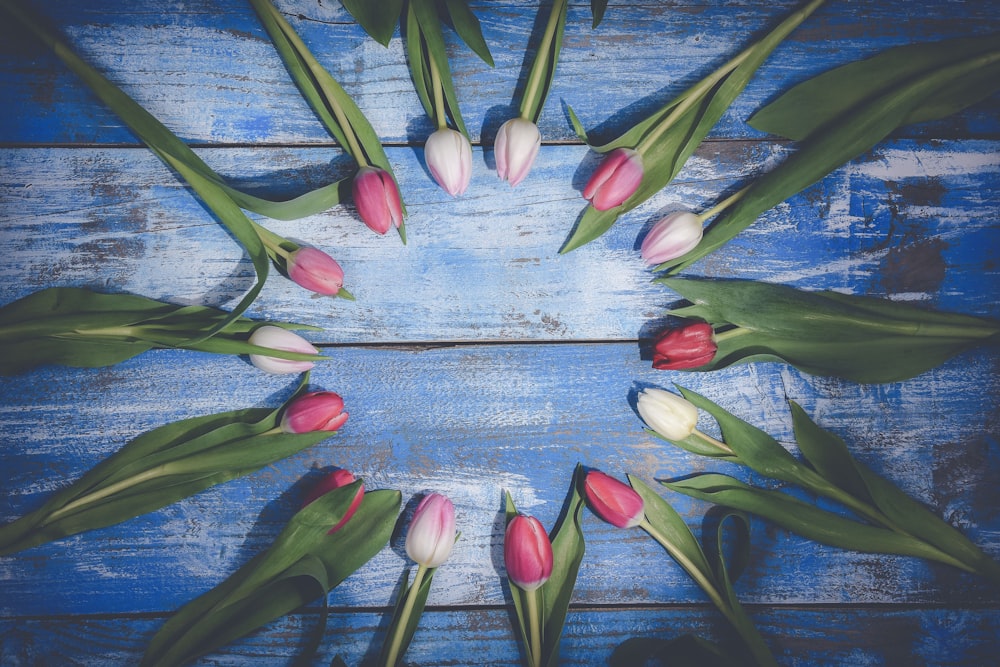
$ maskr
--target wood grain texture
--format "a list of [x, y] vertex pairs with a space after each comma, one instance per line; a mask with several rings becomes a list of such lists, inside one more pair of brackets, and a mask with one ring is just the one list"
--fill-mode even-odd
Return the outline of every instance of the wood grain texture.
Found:
[[[651, 370], [649, 345], [678, 296], [653, 283], [636, 250], [649, 226], [666, 211], [703, 208], [779, 162], [795, 146], [761, 135], [744, 123], [754, 110], [797, 80], [898, 44], [997, 31], [995, 2], [828, 2], [779, 47], [673, 183], [595, 242], [565, 256], [556, 253], [584, 208], [580, 191], [598, 161], [568, 126], [565, 104], [600, 138], [611, 138], [707, 73], [798, 4], [755, 0], [611, 2], [603, 25], [591, 31], [588, 2], [571, 2], [560, 68], [540, 125], [546, 141], [529, 179], [513, 190], [494, 175], [492, 135], [511, 114], [538, 26], [536, 0], [473, 2], [497, 64], [490, 69], [447, 32], [457, 91], [475, 144], [472, 183], [466, 196], [452, 200], [430, 181], [421, 146], [430, 128], [411, 85], [399, 34], [386, 49], [366, 37], [335, 0], [281, 0], [278, 5], [316, 54], [361, 106], [388, 147], [409, 211], [407, 245], [365, 229], [350, 202], [298, 222], [261, 221], [280, 234], [321, 247], [341, 261], [356, 302], [314, 297], [275, 273], [248, 314], [256, 319], [306, 322], [324, 328], [307, 336], [332, 356], [313, 370], [312, 385], [342, 393], [351, 417], [340, 433], [300, 454], [141, 518], [0, 558], [0, 664], [134, 665], [152, 635], [172, 610], [215, 585], [273, 540], [324, 468], [342, 465], [364, 476], [369, 488], [399, 488], [406, 503], [433, 489], [455, 500], [462, 538], [435, 578], [427, 611], [406, 659], [411, 665], [519, 664], [502, 569], [502, 492], [552, 527], [577, 463], [652, 481], [711, 470], [776, 487], [743, 470], [697, 459], [647, 435], [633, 407], [643, 386], [691, 387], [795, 449], [787, 400], [795, 400], [822, 426], [842, 436], [854, 455], [957, 527], [994, 557], [1000, 557], [1000, 362], [995, 350], [975, 350], [907, 382], [873, 386], [806, 376], [781, 364], [753, 364], [701, 375]], [[6, 21], [0, 24], [0, 305], [53, 285], [136, 293], [166, 301], [231, 307], [253, 283], [253, 269], [241, 249], [196, 197], [50, 54]], [[1000, 96], [950, 118], [907, 128], [770, 212], [721, 250], [692, 266], [692, 275], [744, 278], [893, 298], [945, 310], [1000, 318]], [[304, 104], [248, 5], [240, 0], [156, 2], [28, 2], [83, 55], [162, 120], [228, 180], [261, 195], [288, 197], [351, 174], [352, 166]], [[989, 665], [1000, 648], [1000, 590], [974, 577], [914, 559], [855, 553], [817, 545], [754, 520], [751, 561], [736, 587], [781, 665]], [[295, 378], [264, 375], [242, 358], [155, 350], [106, 370], [42, 368], [0, 383], [0, 522], [14, 520], [138, 434], [173, 420], [252, 406], [277, 406], [294, 390]], [[606, 664], [617, 646], [631, 637], [666, 639], [690, 632], [729, 642], [734, 638], [691, 580], [643, 532], [619, 532], [587, 512], [584, 523], [587, 546], [561, 650], [563, 665]], [[399, 533], [389, 547], [330, 594], [331, 615], [313, 664], [326, 666], [339, 651], [353, 667], [377, 655], [400, 578], [409, 566]], [[204, 665], [291, 665], [319, 617], [314, 604], [198, 662]], [[663, 494], [699, 535], [711, 508], [664, 489]]]
[[[791, 667], [839, 667], [845, 665], [991, 665], [1000, 618], [969, 609], [930, 609], [812, 608], [790, 607], [752, 610], [752, 617], [781, 664]], [[309, 647], [319, 627], [319, 612], [290, 615], [258, 632], [194, 663], [203, 666], [284, 665], [311, 655], [300, 664], [326, 666], [338, 654], [352, 665], [375, 660], [389, 620], [384, 613], [369, 611], [346, 613], [336, 608], [330, 613], [316, 653]], [[96, 617], [53, 619], [0, 620], [0, 658], [6, 666], [35, 665], [34, 657], [43, 654], [65, 665], [134, 664], [140, 657], [148, 639], [163, 622], [163, 617]], [[571, 608], [563, 637], [560, 664], [575, 665], [607, 664], [624, 642], [667, 640], [695, 633], [733, 646], [734, 638], [711, 610], [693, 607], [649, 608], [623, 622], [619, 609]], [[506, 613], [499, 608], [458, 611], [428, 609], [406, 656], [407, 664], [441, 667], [458, 664], [513, 666], [523, 664]], [[40, 647], [32, 638], [45, 636], [48, 646]], [[650, 664], [669, 664], [661, 651], [661, 659]]]

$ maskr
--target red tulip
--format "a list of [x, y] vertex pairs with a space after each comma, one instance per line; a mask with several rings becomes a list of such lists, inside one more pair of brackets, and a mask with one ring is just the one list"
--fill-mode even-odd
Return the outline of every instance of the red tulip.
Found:
[[644, 503], [641, 497], [632, 487], [602, 472], [594, 470], [587, 473], [584, 482], [584, 489], [586, 498], [591, 508], [599, 517], [617, 527], [622, 528], [628, 528], [636, 526], [644, 519]]
[[369, 228], [380, 234], [384, 234], [393, 226], [400, 227], [402, 220], [402, 205], [397, 185], [390, 174], [385, 170], [375, 167], [366, 166], [359, 170], [353, 181], [352, 192], [356, 207], [361, 218]]
[[583, 192], [583, 197], [591, 202], [592, 206], [600, 212], [620, 205], [638, 189], [643, 177], [643, 163], [641, 154], [634, 150], [626, 148], [619, 148], [610, 152], [591, 177]]
[[551, 575], [553, 567], [553, 553], [550, 540], [541, 523], [534, 517], [518, 514], [507, 525], [504, 541], [504, 559], [508, 577], [511, 582], [526, 591], [533, 591], [545, 583]]
[[[331, 491], [353, 483], [357, 479], [350, 471], [338, 468], [329, 473], [314, 486], [303, 502], [303, 506], [307, 506], [320, 497]], [[362, 483], [359, 488], [351, 504], [341, 520], [332, 528], [327, 533], [332, 534], [342, 527], [354, 514], [360, 505], [364, 494], [364, 487]]]
[[668, 330], [657, 339], [654, 348], [653, 368], [661, 370], [678, 370], [699, 367], [711, 362], [718, 349], [714, 337], [714, 331], [710, 324], [701, 322], [682, 327]]
[[280, 427], [285, 433], [296, 434], [318, 431], [337, 431], [347, 420], [348, 414], [343, 412], [344, 402], [339, 395], [331, 391], [319, 391], [305, 394], [297, 398], [287, 407], [280, 423]]
[[344, 273], [339, 264], [331, 257], [322, 251], [312, 247], [306, 246], [292, 253], [287, 262], [287, 272], [290, 279], [300, 286], [317, 293], [327, 295], [336, 295], [341, 289], [343, 285]]

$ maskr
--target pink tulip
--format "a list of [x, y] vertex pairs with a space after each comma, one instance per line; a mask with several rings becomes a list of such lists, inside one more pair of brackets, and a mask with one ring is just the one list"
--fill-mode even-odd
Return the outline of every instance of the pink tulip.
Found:
[[620, 205], [638, 189], [643, 177], [643, 164], [642, 157], [637, 151], [626, 148], [619, 148], [610, 152], [591, 177], [583, 192], [583, 197], [591, 202], [592, 206], [600, 212]]
[[472, 162], [472, 150], [469, 141], [461, 132], [448, 128], [442, 128], [430, 135], [425, 144], [425, 160], [434, 180], [450, 195], [455, 196], [463, 194], [470, 182]]
[[343, 285], [344, 273], [339, 264], [331, 257], [325, 253], [313, 247], [303, 247], [292, 253], [288, 260], [287, 271], [289, 278], [297, 284], [304, 288], [323, 295], [336, 295], [341, 289]]
[[629, 528], [639, 525], [644, 518], [644, 503], [641, 497], [632, 487], [600, 471], [593, 470], [587, 473], [584, 482], [584, 489], [586, 498], [591, 508], [599, 517], [617, 527], [622, 528]]
[[700, 218], [696, 215], [689, 212], [680, 211], [672, 213], [655, 223], [641, 244], [641, 256], [647, 265], [657, 265], [684, 255], [698, 245], [703, 235], [703, 226]]
[[[248, 339], [249, 343], [262, 347], [278, 350], [308, 354], [318, 354], [319, 350], [300, 336], [291, 331], [271, 325], [266, 325], [256, 329]], [[283, 359], [259, 354], [251, 354], [249, 357], [254, 366], [266, 372], [274, 374], [283, 374], [300, 373], [310, 370], [314, 365], [313, 361]]]
[[509, 580], [524, 591], [533, 591], [545, 583], [551, 575], [553, 567], [553, 553], [550, 540], [541, 523], [534, 517], [518, 514], [507, 525], [504, 541], [504, 560]]
[[710, 324], [700, 322], [682, 327], [668, 330], [657, 339], [654, 347], [653, 368], [660, 370], [679, 370], [699, 367], [711, 362], [717, 351], [717, 345], [714, 340], [714, 331]]
[[319, 431], [337, 431], [347, 420], [348, 414], [343, 412], [344, 402], [339, 395], [331, 391], [318, 391], [305, 394], [297, 398], [287, 407], [281, 420], [280, 427], [285, 433], [298, 434]]
[[[339, 468], [329, 473], [314, 486], [303, 502], [303, 507], [308, 505], [330, 491], [352, 484], [357, 479], [350, 471]], [[363, 483], [358, 489], [356, 494], [344, 516], [334, 527], [329, 530], [327, 534], [332, 534], [338, 530], [354, 515], [361, 503], [364, 493]]]
[[393, 226], [399, 228], [402, 222], [402, 205], [397, 185], [390, 174], [381, 168], [366, 166], [359, 170], [353, 181], [352, 192], [356, 207], [360, 216], [367, 226], [377, 233], [384, 234]]
[[538, 154], [541, 142], [541, 137], [537, 125], [526, 119], [518, 117], [507, 121], [500, 128], [496, 137], [494, 148], [497, 172], [500, 178], [509, 182], [512, 187], [518, 185], [529, 173]]
[[422, 499], [415, 511], [409, 527], [405, 541], [406, 552], [413, 561], [427, 568], [437, 568], [449, 557], [456, 539], [454, 504], [446, 497], [437, 493], [431, 493]]

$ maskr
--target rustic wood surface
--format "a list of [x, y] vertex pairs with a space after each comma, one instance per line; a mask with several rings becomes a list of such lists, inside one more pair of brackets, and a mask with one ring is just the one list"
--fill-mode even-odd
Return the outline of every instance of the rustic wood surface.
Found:
[[[591, 30], [589, 2], [571, 3], [560, 67], [540, 124], [545, 143], [530, 177], [514, 190], [496, 178], [491, 148], [497, 127], [512, 114], [538, 32], [536, 0], [472, 2], [497, 65], [490, 69], [446, 31], [461, 108], [475, 144], [472, 182], [466, 195], [453, 200], [429, 179], [421, 148], [431, 127], [413, 91], [398, 31], [386, 49], [367, 37], [335, 0], [278, 0], [277, 5], [369, 118], [385, 144], [408, 207], [407, 244], [364, 228], [350, 202], [298, 222], [261, 221], [277, 233], [316, 244], [340, 260], [356, 302], [315, 297], [274, 273], [248, 314], [255, 319], [306, 322], [324, 330], [305, 335], [333, 357], [313, 370], [311, 384], [343, 394], [351, 417], [339, 434], [294, 457], [129, 522], [0, 558], [0, 665], [136, 664], [150, 638], [172, 611], [219, 582], [273, 540], [322, 469], [341, 465], [364, 477], [369, 488], [399, 488], [406, 503], [427, 490], [443, 492], [456, 502], [461, 539], [434, 581], [426, 613], [405, 660], [412, 665], [519, 664], [502, 567], [502, 492], [552, 527], [577, 463], [651, 481], [710, 469], [754, 479], [753, 475], [687, 455], [647, 435], [633, 408], [637, 389], [677, 383], [700, 392], [794, 448], [787, 399], [844, 439], [856, 456], [954, 524], [992, 556], [1000, 558], [1000, 362], [995, 351], [975, 350], [907, 382], [873, 386], [808, 376], [778, 363], [745, 365], [703, 375], [652, 371], [647, 346], [678, 296], [653, 283], [636, 250], [648, 226], [664, 211], [705, 206], [777, 163], [793, 148], [744, 124], [752, 111], [807, 76], [896, 45], [1000, 30], [996, 2], [828, 1], [779, 47], [673, 183], [592, 244], [565, 255], [556, 254], [584, 207], [579, 191], [598, 160], [571, 132], [567, 105], [596, 136], [613, 137], [718, 65], [798, 4], [790, 1], [611, 2], [603, 24]], [[81, 287], [231, 308], [254, 282], [250, 260], [192, 192], [39, 43], [6, 20], [0, 23], [0, 305], [52, 285]], [[690, 275], [746, 278], [897, 299], [946, 310], [1000, 318], [1000, 96], [946, 119], [901, 129], [877, 147], [766, 214], [730, 244], [691, 267]], [[287, 197], [350, 174], [352, 165], [302, 100], [249, 5], [239, 0], [38, 2], [24, 3], [235, 184], [269, 195]], [[736, 588], [781, 665], [990, 665], [1000, 653], [1000, 590], [973, 576], [910, 558], [855, 553], [818, 545], [754, 520], [751, 564]], [[294, 389], [296, 378], [264, 375], [242, 358], [156, 350], [105, 370], [45, 368], [0, 380], [0, 523], [13, 520], [139, 434], [173, 420], [246, 407], [279, 405]], [[607, 664], [620, 644], [634, 638], [665, 640], [690, 632], [730, 643], [736, 638], [696, 586], [645, 533], [617, 531], [588, 513], [583, 524], [588, 545], [561, 647], [564, 664]], [[330, 612], [312, 665], [326, 665], [339, 653], [352, 667], [377, 656], [407, 558], [398, 539], [328, 596]], [[321, 614], [316, 603], [198, 661], [205, 665], [290, 665], [310, 642]], [[709, 506], [663, 490], [663, 494], [699, 534]]]

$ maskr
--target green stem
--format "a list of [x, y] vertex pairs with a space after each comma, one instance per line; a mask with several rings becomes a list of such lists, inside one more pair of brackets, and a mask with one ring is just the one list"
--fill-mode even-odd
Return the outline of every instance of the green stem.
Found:
[[777, 667], [777, 662], [743, 609], [737, 604], [735, 608], [729, 605], [712, 579], [698, 568], [693, 562], [644, 518], [639, 526], [657, 541], [670, 555], [695, 581], [705, 592], [711, 601], [733, 626], [737, 631], [753, 655], [757, 666]]
[[429, 54], [428, 61], [430, 69], [431, 79], [431, 84], [433, 91], [435, 116], [434, 120], [438, 130], [447, 129], [447, 116], [444, 98], [444, 93], [440, 73], [434, 58], [431, 54]]
[[520, 117], [533, 122], [538, 110], [544, 103], [544, 99], [535, 99], [541, 96], [539, 92], [544, 74], [548, 69], [549, 56], [553, 51], [552, 44], [557, 27], [567, 9], [567, 0], [554, 0], [549, 18], [532, 66], [520, 107]]
[[653, 127], [647, 135], [642, 138], [635, 150], [642, 154], [652, 145], [685, 113], [697, 103], [703, 95], [713, 88], [721, 80], [730, 73], [751, 55], [757, 44], [753, 44], [707, 77], [696, 84], [682, 95], [681, 101], [675, 105], [667, 116]]
[[401, 657], [402, 641], [406, 631], [409, 617], [412, 613], [421, 584], [427, 570], [426, 566], [418, 563], [418, 569], [407, 593], [407, 597], [396, 624], [393, 635], [390, 639], [390, 645], [384, 663], [385, 667], [393, 667]]
[[717, 448], [724, 453], [732, 456], [736, 456], [735, 452], [725, 443], [695, 428], [691, 434], [698, 437], [710, 445]]
[[324, 78], [330, 75], [311, 55], [305, 44], [276, 8], [269, 2], [253, 3], [260, 9], [269, 13], [283, 34], [308, 67], [313, 79], [322, 91], [325, 99], [334, 115], [348, 145], [346, 148], [360, 167], [369, 166], [365, 154], [349, 120], [341, 107], [336, 100], [336, 94], [330, 92]]
[[721, 212], [734, 203], [738, 201], [744, 196], [751, 186], [747, 185], [720, 202], [711, 208], [697, 215], [699, 219], [703, 223]]
[[541, 663], [541, 621], [539, 613], [538, 596], [541, 594], [539, 588], [531, 591], [526, 591], [526, 601], [527, 613], [530, 636], [530, 642], [529, 663], [530, 667], [540, 667]]
[[82, 507], [100, 500], [149, 480], [168, 474], [168, 464], [161, 464], [103, 488], [81, 497], [52, 512], [40, 525], [46, 525], [52, 523]]

